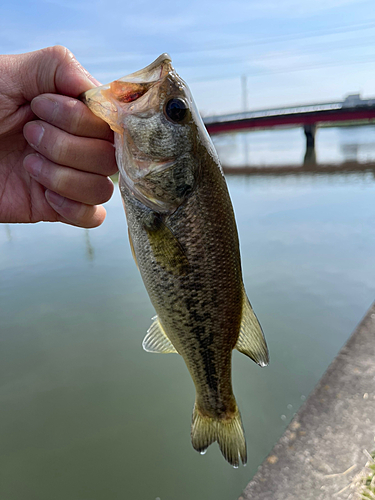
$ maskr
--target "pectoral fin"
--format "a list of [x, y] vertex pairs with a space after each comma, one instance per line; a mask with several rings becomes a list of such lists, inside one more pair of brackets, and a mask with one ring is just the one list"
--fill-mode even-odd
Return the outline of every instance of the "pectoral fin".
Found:
[[148, 352], [157, 353], [178, 353], [167, 336], [157, 316], [152, 319], [154, 320], [151, 326], [148, 330], [142, 344], [144, 350]]
[[269, 362], [269, 357], [268, 350], [262, 330], [262, 329], [256, 316], [244, 291], [244, 298], [243, 309], [241, 326], [240, 330], [240, 334], [235, 347], [239, 351], [246, 355], [256, 362], [259, 366], [266, 366]]
[[156, 262], [168, 272], [178, 276], [183, 276], [189, 273], [190, 267], [188, 259], [182, 246], [172, 232], [161, 219], [155, 219], [152, 225], [145, 225], [145, 228]]

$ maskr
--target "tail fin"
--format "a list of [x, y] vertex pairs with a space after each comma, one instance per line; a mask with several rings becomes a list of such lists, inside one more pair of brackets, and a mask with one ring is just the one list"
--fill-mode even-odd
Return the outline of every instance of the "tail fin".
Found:
[[217, 441], [224, 458], [237, 469], [241, 458], [243, 465], [246, 465], [247, 457], [246, 442], [240, 414], [237, 407], [236, 412], [234, 416], [226, 419], [206, 417], [202, 415], [195, 404], [193, 412], [191, 435], [192, 443], [193, 448], [202, 454], [204, 454], [210, 444]]

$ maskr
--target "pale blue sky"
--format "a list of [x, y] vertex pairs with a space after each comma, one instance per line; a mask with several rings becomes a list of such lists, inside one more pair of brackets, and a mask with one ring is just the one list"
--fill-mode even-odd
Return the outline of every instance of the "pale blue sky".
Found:
[[169, 53], [178, 72], [189, 83], [199, 108], [205, 114], [235, 111], [241, 108], [241, 75], [247, 75], [249, 109], [341, 99], [348, 93], [361, 92], [363, 96], [375, 96], [375, 0], [235, 0], [231, 1], [195, 0], [188, 1], [112, 0], [36, 0], [32, 2], [17, 0], [0, 4], [0, 53], [18, 53], [37, 49], [58, 43], [67, 46], [93, 75], [104, 83], [141, 68], [150, 62], [163, 52]]

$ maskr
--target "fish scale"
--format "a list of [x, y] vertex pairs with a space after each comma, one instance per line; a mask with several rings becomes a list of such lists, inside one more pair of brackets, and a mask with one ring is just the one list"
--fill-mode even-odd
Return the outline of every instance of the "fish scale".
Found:
[[186, 84], [173, 69], [169, 56], [164, 54], [145, 69], [106, 85], [86, 92], [82, 98], [92, 111], [107, 121], [115, 133], [116, 156], [120, 172], [120, 187], [126, 214], [132, 252], [157, 315], [143, 342], [146, 351], [164, 353], [178, 352], [184, 360], [195, 385], [196, 395], [192, 421], [191, 437], [193, 448], [202, 453], [216, 440], [227, 461], [237, 468], [240, 460], [246, 464], [246, 445], [241, 418], [233, 393], [231, 378], [232, 351], [235, 347], [262, 366], [268, 364], [268, 351], [261, 328], [248, 300], [243, 286], [238, 236], [234, 214], [225, 180], [215, 151]]

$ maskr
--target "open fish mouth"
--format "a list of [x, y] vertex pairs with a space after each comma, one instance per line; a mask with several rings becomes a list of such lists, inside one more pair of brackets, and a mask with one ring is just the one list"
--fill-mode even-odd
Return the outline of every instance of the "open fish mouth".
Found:
[[114, 81], [108, 84], [91, 89], [80, 95], [80, 99], [98, 116], [108, 123], [115, 132], [119, 132], [117, 123], [118, 107], [124, 104], [132, 103], [141, 97], [151, 88], [166, 77], [173, 70], [171, 57], [165, 52], [149, 65], [142, 69]]
[[170, 72], [172, 68], [171, 64], [172, 60], [170, 56], [166, 52], [160, 56], [150, 64], [144, 68], [122, 78], [115, 81], [118, 82], [125, 82], [137, 84], [148, 83], [156, 82], [165, 76], [166, 74]]

